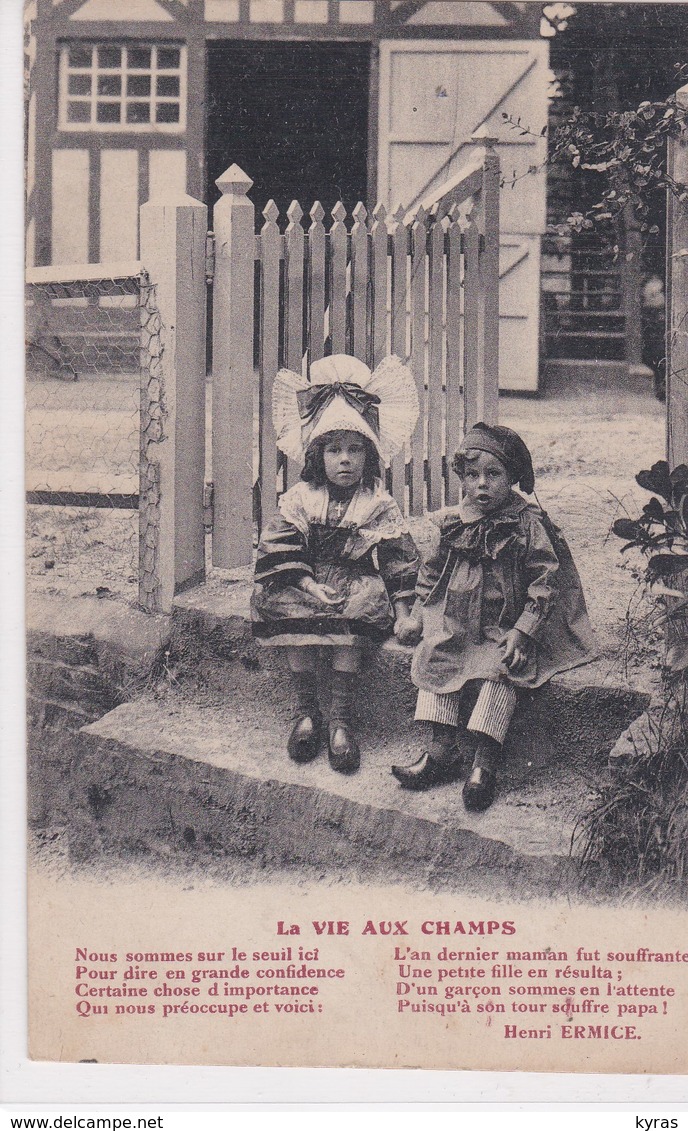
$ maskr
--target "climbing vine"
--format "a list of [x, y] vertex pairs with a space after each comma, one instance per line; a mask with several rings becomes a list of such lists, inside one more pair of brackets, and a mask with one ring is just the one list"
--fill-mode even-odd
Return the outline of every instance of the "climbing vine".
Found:
[[[558, 125], [550, 132], [547, 165], [563, 165], [599, 176], [599, 189], [596, 200], [585, 212], [573, 211], [564, 222], [551, 227], [551, 233], [561, 235], [601, 228], [616, 221], [628, 206], [632, 209], [641, 232], [653, 235], [660, 229], [651, 222], [651, 198], [656, 194], [670, 192], [680, 200], [688, 200], [688, 186], [674, 180], [667, 168], [667, 139], [678, 136], [685, 127], [688, 116], [688, 109], [672, 94], [669, 98], [642, 102], [633, 109], [609, 110], [602, 113], [575, 106], [568, 120]], [[504, 112], [502, 116], [506, 125], [521, 136], [542, 137], [546, 129], [535, 135], [522, 119]], [[675, 64], [676, 88], [688, 78], [688, 64]], [[507, 186], [520, 179], [514, 174], [504, 179]], [[535, 171], [539, 166], [532, 166], [524, 175]]]

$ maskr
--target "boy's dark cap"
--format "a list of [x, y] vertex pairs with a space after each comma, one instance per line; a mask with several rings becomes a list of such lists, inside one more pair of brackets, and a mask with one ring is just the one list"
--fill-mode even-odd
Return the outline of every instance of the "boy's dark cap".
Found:
[[482, 421], [472, 426], [465, 435], [456, 454], [465, 456], [471, 450], [484, 451], [493, 455], [503, 463], [510, 475], [513, 482], [517, 483], [523, 492], [531, 495], [534, 488], [534, 473], [531, 454], [523, 439], [514, 430], [502, 425], [488, 425]]

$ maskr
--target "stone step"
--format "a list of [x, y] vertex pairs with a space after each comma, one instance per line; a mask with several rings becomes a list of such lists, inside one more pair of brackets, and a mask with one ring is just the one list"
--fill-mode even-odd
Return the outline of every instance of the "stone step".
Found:
[[[361, 676], [357, 707], [363, 766], [357, 774], [345, 777], [331, 770], [324, 751], [311, 765], [296, 766], [285, 751], [293, 710], [290, 682], [278, 649], [263, 648], [252, 639], [248, 619], [249, 578], [244, 573], [197, 588], [177, 599], [157, 690], [118, 707], [80, 731], [78, 756], [71, 765], [74, 821], [70, 830], [70, 852], [76, 861], [107, 853], [202, 860], [245, 857], [269, 871], [317, 866], [333, 879], [341, 874], [514, 895], [549, 895], [572, 889], [578, 877], [576, 831], [618, 737], [648, 703], [647, 693], [611, 679], [603, 661], [560, 677], [536, 693], [524, 695], [510, 729], [496, 801], [485, 814], [468, 814], [462, 804], [461, 782], [417, 794], [402, 790], [390, 773], [391, 764], [408, 764], [418, 757], [424, 732], [412, 722], [415, 693], [409, 678], [411, 651], [389, 642], [373, 654]], [[323, 672], [323, 700], [327, 707], [327, 677]]]
[[[196, 863], [223, 856], [248, 858], [269, 871], [320, 866], [331, 879], [341, 875], [482, 891], [497, 895], [554, 895], [575, 888], [578, 867], [569, 856], [577, 823], [606, 760], [609, 744], [594, 750], [574, 738], [530, 757], [516, 744], [507, 758], [497, 799], [488, 813], [468, 814], [463, 807], [460, 782], [419, 794], [403, 791], [389, 773], [392, 763], [413, 761], [418, 749], [409, 713], [392, 700], [386, 712], [368, 716], [361, 730], [362, 768], [347, 778], [330, 769], [325, 753], [306, 767], [291, 764], [284, 749], [290, 714], [272, 677], [273, 696], [266, 694], [265, 671], [251, 694], [235, 669], [235, 692], [219, 703], [216, 687], [230, 687], [226, 679], [200, 693], [199, 685], [178, 687], [159, 698], [126, 703], [80, 731], [79, 753], [72, 766], [72, 813], [76, 815], [70, 831], [70, 852], [76, 862], [112, 852], [122, 859], [131, 854], [164, 859], [184, 855]], [[628, 708], [615, 726], [617, 735], [629, 719]]]
[[524, 786], [508, 775], [496, 804], [484, 815], [470, 815], [462, 808], [460, 783], [422, 795], [403, 792], [388, 771], [393, 758], [412, 755], [384, 735], [372, 746], [364, 739], [363, 765], [358, 774], [347, 777], [334, 773], [324, 755], [307, 766], [296, 766], [285, 756], [283, 729], [271, 718], [261, 719], [256, 703], [221, 711], [173, 698], [124, 704], [81, 731], [78, 758], [73, 766], [72, 793], [75, 820], [70, 831], [70, 856], [78, 862], [109, 853], [165, 858], [191, 853], [197, 862], [220, 855], [248, 858], [270, 870], [321, 865], [333, 879], [343, 870], [367, 878], [408, 879], [439, 885], [488, 886], [507, 894], [518, 876], [520, 890], [561, 891], [575, 871], [567, 857], [582, 784], [572, 770], [554, 783], [549, 773]]

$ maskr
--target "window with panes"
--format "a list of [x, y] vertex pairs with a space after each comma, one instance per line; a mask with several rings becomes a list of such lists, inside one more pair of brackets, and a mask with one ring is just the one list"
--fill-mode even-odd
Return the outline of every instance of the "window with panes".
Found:
[[60, 47], [60, 128], [69, 130], [142, 131], [148, 130], [178, 132], [185, 128], [185, 47], [181, 45], [141, 43], [131, 44], [71, 42]]

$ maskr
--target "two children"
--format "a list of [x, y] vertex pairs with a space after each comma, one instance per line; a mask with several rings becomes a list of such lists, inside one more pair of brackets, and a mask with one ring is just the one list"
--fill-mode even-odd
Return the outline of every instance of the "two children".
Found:
[[279, 446], [291, 459], [306, 456], [301, 481], [281, 497], [278, 516], [266, 527], [259, 547], [253, 608], [254, 633], [265, 642], [285, 647], [298, 701], [297, 716], [287, 745], [291, 759], [308, 762], [318, 754], [323, 726], [316, 680], [325, 654], [331, 657], [332, 691], [328, 735], [330, 765], [339, 772], [354, 772], [361, 760], [352, 726], [351, 707], [365, 644], [395, 631], [400, 643], [417, 644], [411, 676], [419, 691], [415, 719], [432, 723], [432, 740], [413, 765], [391, 769], [403, 788], [421, 790], [459, 779], [464, 768], [456, 749], [457, 728], [464, 724], [474, 743], [474, 763], [462, 793], [468, 810], [485, 810], [494, 800], [499, 758], [520, 688], [538, 688], [553, 675], [594, 658], [594, 644], [578, 575], [565, 541], [541, 510], [512, 489], [516, 483], [528, 495], [535, 486], [530, 452], [519, 436], [508, 428], [478, 424], [467, 433], [452, 464], [464, 487], [461, 505], [444, 513], [438, 550], [418, 572], [418, 556], [397, 504], [382, 487], [379, 465], [407, 442], [419, 413], [413, 377], [397, 358], [387, 358], [373, 374], [357, 359], [339, 354], [312, 365], [310, 385], [295, 373], [279, 372], [272, 406]]

